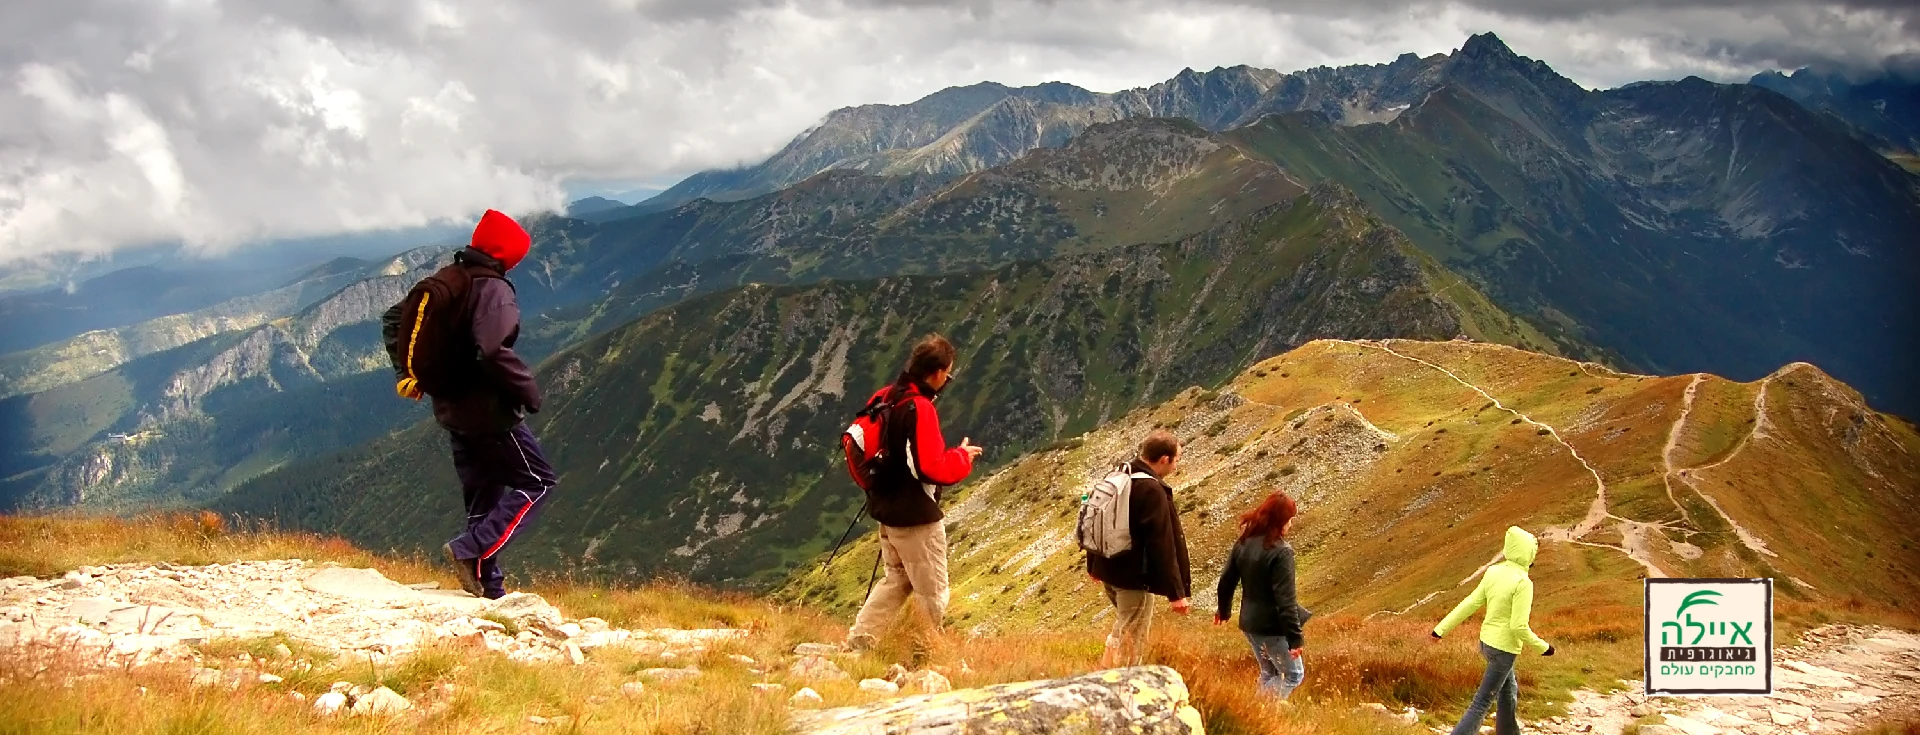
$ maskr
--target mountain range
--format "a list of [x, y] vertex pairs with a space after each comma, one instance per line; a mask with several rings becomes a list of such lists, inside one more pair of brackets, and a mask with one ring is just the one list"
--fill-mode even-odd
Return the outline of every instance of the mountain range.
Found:
[[[967, 377], [939, 402], [950, 435], [972, 437], [1002, 457], [1089, 429], [1193, 384], [1214, 384], [1244, 366], [1314, 338], [1333, 334], [1450, 336], [1460, 334], [1548, 345], [1371, 215], [1350, 192], [1329, 183], [1275, 206], [1172, 242], [1119, 247], [973, 272], [780, 287], [754, 286], [689, 300], [553, 356], [540, 373], [552, 396], [534, 424], [565, 486], [529, 543], [552, 565], [565, 560], [583, 571], [637, 579], [669, 572], [734, 583], [768, 583], [823, 548], [858, 505], [837, 478], [831, 449], [848, 407], [898, 370], [896, 346], [938, 329], [969, 348], [960, 368]], [[419, 530], [445, 526], [446, 497], [417, 491], [453, 483], [440, 429], [424, 425], [382, 444], [336, 454], [254, 480], [216, 503], [216, 508], [300, 528], [323, 528], [378, 547], [417, 546]]]
[[[561, 473], [562, 499], [526, 550], [543, 565], [632, 578], [667, 572], [734, 584], [771, 586], [826, 545], [855, 509], [826, 441], [866, 391], [891, 377], [905, 343], [923, 331], [948, 331], [974, 361], [943, 406], [954, 432], [991, 446], [990, 469], [1196, 390], [1215, 390], [1250, 366], [1318, 339], [1474, 339], [1562, 357], [1599, 372], [1710, 373], [1752, 382], [1801, 360], [1860, 390], [1864, 407], [1912, 412], [1920, 398], [1907, 374], [1920, 358], [1914, 232], [1920, 232], [1920, 180], [1894, 160], [1901, 149], [1862, 109], [1910, 122], [1904, 107], [1817, 101], [1869, 99], [1843, 80], [1783, 89], [1691, 79], [1589, 91], [1483, 33], [1454, 53], [1284, 74], [1248, 67], [1191, 72], [1148, 88], [1101, 95], [1065, 85], [955, 87], [909, 105], [841, 109], [757, 167], [703, 173], [635, 207], [588, 201], [568, 214], [526, 217], [535, 250], [514, 274], [527, 320], [522, 343], [556, 398], [535, 423]], [[447, 532], [452, 483], [439, 431], [392, 394], [372, 320], [445, 251], [433, 248], [308, 273], [295, 296], [265, 292], [0, 358], [8, 452], [0, 458], [0, 506], [116, 508], [188, 502], [346, 535], [377, 548], [425, 549]]]

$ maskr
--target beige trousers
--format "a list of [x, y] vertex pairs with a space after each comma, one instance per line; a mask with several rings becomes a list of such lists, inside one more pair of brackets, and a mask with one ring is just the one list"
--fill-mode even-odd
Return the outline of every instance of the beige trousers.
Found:
[[1106, 641], [1108, 664], [1116, 666], [1127, 666], [1140, 665], [1143, 661], [1153, 613], [1152, 595], [1146, 591], [1121, 589], [1104, 584], [1106, 594], [1115, 611], [1114, 625]]
[[849, 643], [871, 645], [893, 624], [903, 604], [911, 596], [936, 628], [941, 626], [949, 599], [949, 583], [947, 563], [948, 544], [943, 522], [936, 522], [919, 526], [899, 528], [882, 525], [878, 534], [885, 574], [863, 605], [849, 634]]

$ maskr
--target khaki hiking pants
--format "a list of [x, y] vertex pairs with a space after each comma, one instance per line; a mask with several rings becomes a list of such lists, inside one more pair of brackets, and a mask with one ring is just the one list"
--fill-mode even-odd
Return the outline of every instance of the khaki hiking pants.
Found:
[[1120, 589], [1105, 583], [1104, 590], [1115, 611], [1115, 622], [1105, 643], [1110, 656], [1116, 657], [1111, 663], [1118, 666], [1136, 666], [1143, 662], [1153, 614], [1152, 596], [1148, 591]]
[[882, 525], [878, 534], [885, 574], [863, 605], [849, 634], [849, 643], [855, 645], [872, 645], [893, 623], [910, 595], [936, 628], [941, 626], [949, 599], [949, 584], [947, 563], [948, 543], [943, 523], [937, 522], [919, 526], [899, 528]]

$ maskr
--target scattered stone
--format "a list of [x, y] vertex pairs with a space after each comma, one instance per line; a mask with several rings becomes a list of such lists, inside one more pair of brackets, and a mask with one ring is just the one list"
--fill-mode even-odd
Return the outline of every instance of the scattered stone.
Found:
[[563, 618], [557, 609], [537, 595], [515, 591], [494, 601], [490, 607], [490, 612], [513, 622], [524, 630], [531, 629], [557, 636], [562, 635]]
[[645, 683], [638, 681], [632, 681], [622, 684], [621, 689], [622, 695], [631, 698], [638, 697], [646, 692]]
[[609, 631], [611, 628], [607, 621], [596, 617], [590, 617], [579, 620], [578, 624], [584, 633], [603, 633]]
[[808, 681], [819, 680], [846, 680], [852, 678], [836, 664], [822, 656], [806, 656], [793, 663], [789, 669], [789, 674], [795, 678]]
[[749, 687], [762, 694], [776, 694], [784, 690], [784, 686], [776, 683], [754, 683]]
[[1640, 735], [1680, 735], [1680, 732], [1671, 727], [1660, 724], [1651, 724], [1647, 725], [1642, 725], [1639, 730]]
[[1689, 718], [1676, 715], [1666, 715], [1664, 724], [1686, 735], [1719, 735], [1721, 729], [1709, 724]]
[[824, 704], [824, 699], [814, 689], [802, 687], [789, 700], [790, 705], [796, 707], [816, 707]]
[[358, 716], [383, 716], [397, 714], [411, 708], [411, 703], [405, 698], [389, 688], [382, 686], [356, 698], [352, 707], [352, 714]]
[[208, 668], [196, 668], [193, 673], [190, 682], [193, 687], [200, 688], [205, 688], [219, 686], [223, 683], [224, 673], [219, 670]]
[[290, 647], [284, 643], [276, 643], [272, 649], [274, 660], [284, 661], [292, 658], [293, 653]]
[[898, 694], [900, 690], [899, 686], [893, 682], [881, 679], [866, 679], [859, 682], [858, 686], [861, 690], [879, 693], [885, 695], [891, 695]]
[[306, 697], [302, 692], [296, 691], [290, 691], [289, 694], [291, 698], [297, 702], [306, 702]]
[[355, 689], [355, 685], [349, 682], [343, 681], [336, 681], [330, 685], [329, 691], [345, 694]]
[[801, 643], [796, 646], [792, 653], [801, 656], [828, 656], [846, 652], [841, 646], [822, 643]]
[[347, 704], [347, 698], [344, 693], [337, 691], [331, 691], [321, 695], [314, 700], [313, 709], [318, 715], [329, 716], [334, 715]]
[[559, 626], [559, 632], [565, 637], [569, 639], [578, 638], [584, 634], [583, 627], [575, 623], [565, 623]]
[[1389, 714], [1390, 710], [1383, 704], [1370, 702], [1358, 705], [1359, 709], [1377, 712], [1380, 714]]
[[728, 655], [729, 660], [739, 663], [746, 666], [752, 666], [756, 664], [756, 661], [752, 658], [748, 656], [737, 654]]
[[698, 677], [701, 673], [696, 667], [688, 667], [684, 668], [650, 668], [640, 672], [640, 676], [646, 679], [667, 682], [681, 681]]
[[580, 646], [569, 639], [564, 645], [565, 652], [570, 662], [575, 665], [581, 665], [585, 663], [585, 656]]
[[260, 673], [257, 678], [260, 684], [274, 684], [281, 683], [285, 680], [281, 677], [270, 673]]
[[434, 581], [415, 583], [405, 585], [407, 588], [415, 590], [437, 590], [440, 586], [438, 582]]
[[535, 725], [539, 725], [543, 726], [552, 724], [552, 720], [542, 716], [534, 715], [528, 717], [528, 722]]

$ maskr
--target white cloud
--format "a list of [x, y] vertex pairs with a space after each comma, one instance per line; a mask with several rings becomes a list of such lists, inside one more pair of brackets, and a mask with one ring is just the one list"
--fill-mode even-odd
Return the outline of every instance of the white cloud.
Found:
[[7, 4], [0, 23], [0, 262], [58, 252], [100, 252], [131, 244], [177, 240], [211, 251], [265, 238], [428, 223], [494, 207], [521, 211], [560, 205], [569, 181], [660, 182], [698, 169], [759, 159], [836, 107], [873, 102], [904, 103], [946, 86], [989, 80], [1018, 85], [1059, 79], [1100, 91], [1157, 83], [1183, 68], [1248, 63], [1286, 71], [1317, 65], [1385, 62], [1402, 52], [1446, 53], [1475, 31], [1495, 30], [1515, 48], [1592, 87], [1694, 74], [1735, 81], [1759, 69], [1823, 59], [1862, 63], [1920, 50], [1909, 10], [1794, 4], [1502, 5], [1513, 0], [1393, 7], [1375, 0], [1294, 3], [1286, 14], [1253, 3], [1062, 0], [948, 3], [871, 0], [799, 4], [753, 0], [617, 0], [543, 4], [517, 0], [256, 0], [157, 2], [66, 0]]

